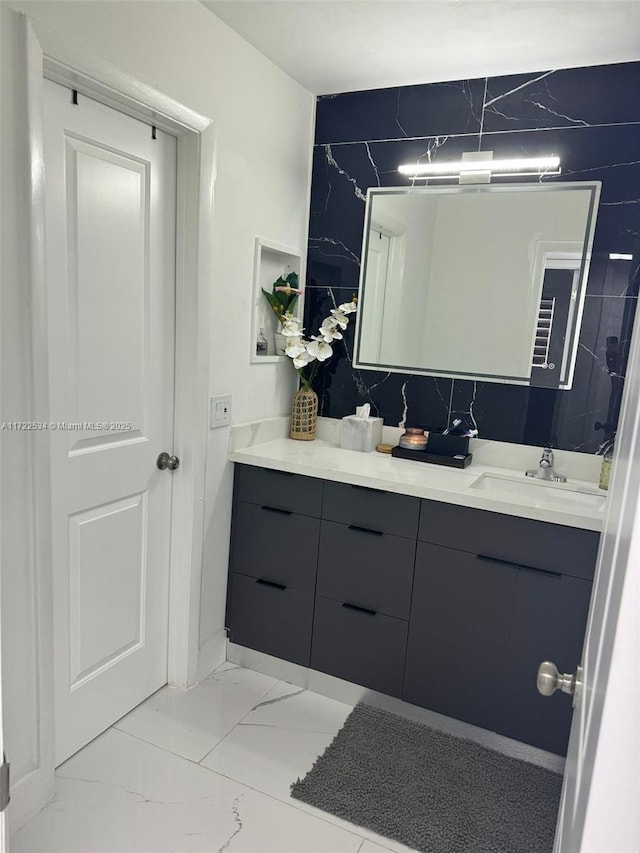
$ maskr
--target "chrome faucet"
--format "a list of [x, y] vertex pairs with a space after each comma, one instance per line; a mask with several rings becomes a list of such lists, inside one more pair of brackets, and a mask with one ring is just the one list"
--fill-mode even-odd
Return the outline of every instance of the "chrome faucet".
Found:
[[558, 474], [554, 471], [553, 465], [554, 461], [553, 452], [550, 447], [544, 447], [542, 453], [538, 468], [534, 470], [526, 470], [525, 475], [529, 477], [547, 481], [558, 482], [566, 482], [566, 476]]

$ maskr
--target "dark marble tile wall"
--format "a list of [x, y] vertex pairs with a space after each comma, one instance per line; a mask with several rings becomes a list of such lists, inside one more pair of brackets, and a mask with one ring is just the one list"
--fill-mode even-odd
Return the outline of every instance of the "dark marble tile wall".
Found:
[[[617, 422], [629, 344], [638, 295], [640, 247], [640, 63], [619, 64], [331, 95], [318, 98], [313, 168], [306, 292], [305, 325], [312, 334], [333, 304], [348, 300], [358, 289], [366, 191], [369, 186], [406, 186], [396, 167], [402, 162], [459, 157], [463, 151], [493, 150], [495, 155], [524, 156], [553, 152], [561, 157], [563, 175], [545, 180], [602, 180], [602, 191], [573, 389], [568, 391], [355, 370], [351, 366], [354, 324], [319, 372], [316, 383], [322, 415], [341, 418], [366, 401], [390, 425], [420, 425], [430, 429], [444, 426], [459, 414], [476, 423], [483, 438], [538, 445], [550, 443], [559, 448], [595, 453]], [[609, 253], [633, 254], [634, 261], [609, 261]]]

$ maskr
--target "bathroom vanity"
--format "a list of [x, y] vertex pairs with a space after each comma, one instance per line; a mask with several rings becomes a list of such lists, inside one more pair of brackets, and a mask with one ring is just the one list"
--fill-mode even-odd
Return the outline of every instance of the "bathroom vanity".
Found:
[[306, 445], [282, 439], [232, 449], [235, 471], [227, 624], [230, 642], [351, 682], [559, 754], [565, 754], [572, 716], [569, 697], [543, 698], [536, 690], [536, 670], [542, 660], [553, 660], [563, 672], [574, 672], [580, 660], [605, 498], [586, 483], [560, 491], [551, 484], [518, 484], [523, 472], [479, 464], [464, 471], [440, 469], [399, 459], [339, 449], [330, 439]]

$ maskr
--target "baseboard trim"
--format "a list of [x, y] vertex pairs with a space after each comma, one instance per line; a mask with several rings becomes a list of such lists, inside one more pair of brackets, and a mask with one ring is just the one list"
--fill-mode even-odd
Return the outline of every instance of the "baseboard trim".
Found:
[[309, 690], [353, 706], [361, 701], [455, 736], [467, 739], [505, 755], [560, 773], [564, 772], [565, 759], [560, 756], [467, 723], [459, 721], [335, 677], [228, 642], [225, 659], [230, 662]]

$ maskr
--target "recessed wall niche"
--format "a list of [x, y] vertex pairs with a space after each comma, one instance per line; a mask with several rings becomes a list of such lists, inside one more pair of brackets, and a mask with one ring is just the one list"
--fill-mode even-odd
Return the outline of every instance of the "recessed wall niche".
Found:
[[[262, 292], [263, 288], [270, 292], [275, 281], [281, 276], [285, 277], [292, 272], [296, 272], [301, 280], [301, 251], [283, 246], [258, 237], [255, 240], [254, 258], [252, 330], [250, 359], [251, 363], [269, 363], [283, 361], [287, 356], [277, 354], [274, 337], [278, 326], [277, 319]], [[302, 296], [296, 303], [294, 313], [298, 316], [302, 316]], [[259, 337], [261, 344], [258, 348]]]
[[437, 429], [459, 416], [477, 425], [482, 438], [537, 445], [550, 443], [559, 448], [594, 453], [615, 430], [624, 380], [624, 373], [637, 302], [640, 259], [640, 103], [633, 95], [640, 81], [640, 62], [608, 65], [321, 96], [317, 104], [305, 301], [305, 325], [312, 334], [334, 302], [347, 301], [358, 289], [366, 194], [368, 187], [409, 185], [397, 171], [399, 163], [460, 158], [463, 151], [494, 151], [494, 157], [526, 157], [554, 153], [561, 157], [562, 174], [543, 181], [602, 181], [602, 188], [573, 385], [569, 391], [351, 369], [353, 326], [333, 357], [321, 367], [316, 383], [322, 415], [341, 418], [366, 401], [389, 425], [408, 424]]

